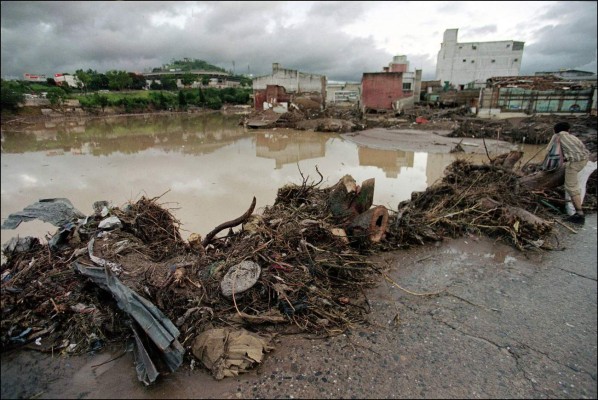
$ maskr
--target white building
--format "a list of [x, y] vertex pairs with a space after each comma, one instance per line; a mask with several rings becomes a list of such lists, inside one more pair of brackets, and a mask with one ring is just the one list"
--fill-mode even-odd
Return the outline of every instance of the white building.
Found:
[[519, 76], [523, 54], [524, 42], [510, 40], [506, 41], [472, 42], [461, 43], [457, 41], [458, 29], [447, 29], [444, 33], [443, 41], [437, 58], [436, 77], [443, 84], [447, 81], [458, 89], [464, 89], [466, 85], [475, 82], [485, 82], [487, 78], [502, 76]]
[[54, 82], [55, 80], [57, 86], [61, 86], [65, 84], [70, 87], [78, 87], [81, 83], [77, 77], [73, 75], [59, 73], [55, 73], [57, 74], [54, 74]]
[[308, 73], [300, 72], [296, 70], [282, 68], [279, 63], [272, 63], [272, 74], [253, 78], [253, 90], [265, 90], [268, 85], [276, 85], [284, 87], [287, 93], [295, 93], [316, 92], [320, 93], [325, 97], [327, 80], [326, 76]]

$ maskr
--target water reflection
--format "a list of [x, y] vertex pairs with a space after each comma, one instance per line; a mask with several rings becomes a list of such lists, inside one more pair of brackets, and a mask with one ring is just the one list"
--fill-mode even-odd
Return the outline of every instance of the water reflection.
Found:
[[414, 163], [414, 152], [407, 152], [399, 150], [386, 150], [369, 148], [360, 146], [358, 149], [359, 163], [363, 166], [375, 166], [381, 168], [385, 173], [387, 178], [397, 178], [402, 167], [413, 167]]
[[330, 139], [329, 135], [313, 132], [306, 132], [271, 131], [267, 132], [256, 132], [256, 156], [275, 160], [275, 168], [279, 169], [288, 164], [295, 164], [302, 160], [313, 159], [325, 156], [326, 142]]
[[6, 153], [20, 153], [45, 150], [50, 156], [67, 152], [74, 154], [88, 154], [96, 156], [110, 155], [116, 152], [132, 154], [151, 149], [161, 149], [166, 152], [177, 151], [187, 154], [206, 154], [228, 144], [241, 137], [247, 137], [251, 135], [238, 126], [239, 117], [225, 117], [218, 113], [204, 115], [175, 115], [171, 116], [149, 115], [142, 117], [109, 117], [105, 119], [71, 120], [60, 122], [41, 122], [20, 131], [5, 130], [2, 134], [2, 151]]
[[[488, 161], [486, 155], [460, 155], [377, 149], [357, 145], [334, 133], [319, 133], [281, 129], [264, 131], [247, 130], [238, 124], [239, 117], [216, 114], [204, 115], [189, 115], [127, 117], [59, 122], [42, 122], [18, 131], [9, 129], [2, 131], [1, 208], [2, 219], [43, 198], [66, 197], [83, 213], [91, 215], [93, 201], [107, 200], [117, 207], [143, 196], [154, 197], [161, 196], [158, 202], [171, 209], [183, 225], [183, 237], [194, 231], [203, 235], [222, 222], [239, 216], [247, 209], [254, 195], [257, 199], [257, 209], [273, 203], [278, 188], [287, 183], [302, 183], [301, 174], [317, 181], [316, 165], [325, 178], [323, 186], [333, 185], [345, 174], [350, 174], [360, 183], [369, 178], [376, 178], [375, 203], [394, 209], [414, 191], [420, 191], [443, 176], [443, 169], [457, 157], [464, 157], [476, 162]], [[26, 222], [16, 230], [2, 230], [2, 244], [15, 235], [32, 235], [42, 238], [43, 234], [56, 231], [51, 225], [38, 222]], [[528, 146], [531, 155], [536, 152], [537, 146]]]

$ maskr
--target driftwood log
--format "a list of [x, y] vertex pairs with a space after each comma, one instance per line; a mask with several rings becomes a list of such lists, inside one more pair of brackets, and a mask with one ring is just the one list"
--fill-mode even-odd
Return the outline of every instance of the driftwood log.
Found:
[[[519, 180], [522, 188], [529, 191], [536, 190], [554, 189], [564, 184], [564, 179], [565, 167], [562, 166], [553, 171], [538, 171], [531, 174], [522, 176]], [[519, 151], [511, 151], [511, 152], [503, 154], [492, 160], [492, 165], [502, 167], [508, 169], [512, 169], [515, 165], [523, 156], [523, 152]]]
[[229, 221], [223, 223], [219, 225], [207, 234], [205, 238], [200, 244], [205, 248], [209, 244], [210, 244], [216, 234], [217, 234], [221, 231], [227, 228], [231, 228], [241, 224], [248, 220], [252, 214], [255, 208], [256, 204], [256, 199], [254, 196], [252, 202], [249, 208], [244, 214], [239, 217]]
[[545, 220], [526, 210], [518, 207], [506, 205], [487, 197], [486, 198], [480, 199], [478, 203], [480, 209], [487, 211], [495, 209], [501, 210], [502, 215], [510, 226], [514, 225], [518, 221], [525, 223], [532, 227], [539, 232], [545, 233], [550, 231], [553, 226], [551, 222]]
[[521, 151], [511, 151], [511, 152], [503, 154], [492, 160], [492, 164], [496, 166], [500, 166], [507, 169], [512, 169], [518, 161], [522, 158], [524, 153]]
[[564, 184], [565, 172], [565, 167], [561, 165], [556, 171], [539, 171], [528, 175], [522, 176], [519, 180], [522, 188], [529, 190], [534, 190], [551, 189], [556, 188]]

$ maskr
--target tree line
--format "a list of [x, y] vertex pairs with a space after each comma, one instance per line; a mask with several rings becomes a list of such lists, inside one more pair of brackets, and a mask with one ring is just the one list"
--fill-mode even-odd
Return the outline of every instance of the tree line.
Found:
[[[130, 72], [113, 70], [104, 74], [91, 70], [77, 70], [75, 74], [80, 83], [77, 87], [71, 87], [67, 85], [58, 86], [53, 78], [48, 78], [46, 82], [8, 81], [2, 80], [1, 101], [2, 110], [16, 111], [20, 104], [24, 103], [26, 94], [39, 94], [43, 92], [53, 106], [59, 105], [69, 98], [77, 98], [83, 108], [99, 108], [103, 110], [109, 106], [123, 106], [126, 112], [138, 112], [153, 109], [163, 110], [174, 109], [186, 109], [191, 106], [215, 109], [220, 109], [223, 104], [249, 104], [251, 90], [251, 79], [244, 77], [243, 86], [224, 88], [220, 89], [211, 87], [188, 88], [197, 78], [196, 74], [184, 74], [180, 79], [182, 84], [188, 87], [183, 89], [178, 89], [174, 75], [161, 78], [160, 82], [154, 81], [149, 85], [149, 93], [128, 93], [132, 91], [140, 91], [146, 88], [146, 80], [144, 76]], [[206, 76], [201, 78], [202, 85], [207, 86], [210, 78]], [[101, 92], [105, 90], [112, 92], [107, 95]]]

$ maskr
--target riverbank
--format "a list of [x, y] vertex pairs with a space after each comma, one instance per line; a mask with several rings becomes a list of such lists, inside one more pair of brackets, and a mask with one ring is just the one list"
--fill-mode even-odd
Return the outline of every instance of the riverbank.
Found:
[[184, 111], [170, 111], [160, 110], [137, 113], [128, 113], [119, 108], [108, 107], [103, 111], [96, 110], [92, 112], [85, 111], [81, 109], [64, 112], [54, 109], [49, 112], [43, 113], [41, 107], [24, 107], [20, 113], [3, 113], [1, 121], [2, 126], [12, 126], [20, 124], [27, 125], [46, 121], [59, 122], [66, 122], [76, 120], [87, 120], [116, 118], [161, 116], [182, 115], [204, 115], [221, 113], [227, 115], [239, 115], [241, 117], [249, 112], [246, 107], [234, 106], [225, 107], [221, 110], [213, 110], [196, 108]]

